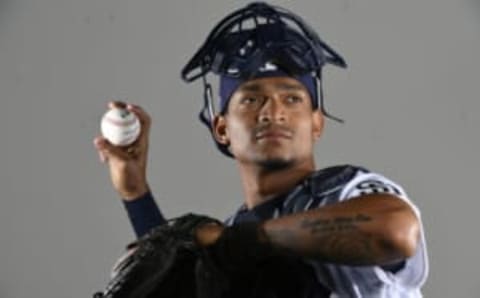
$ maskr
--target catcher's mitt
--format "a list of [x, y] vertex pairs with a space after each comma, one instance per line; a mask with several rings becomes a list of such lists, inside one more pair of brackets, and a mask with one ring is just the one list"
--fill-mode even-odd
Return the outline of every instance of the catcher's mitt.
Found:
[[94, 298], [151, 298], [155, 297], [170, 298], [199, 298], [206, 297], [210, 298], [219, 297], [222, 290], [227, 287], [226, 282], [216, 269], [203, 248], [197, 245], [195, 236], [196, 228], [204, 224], [213, 223], [223, 225], [220, 221], [206, 216], [189, 213], [180, 217], [169, 220], [165, 223], [153, 229], [138, 240], [128, 245], [126, 254], [120, 258], [112, 269], [111, 278], [105, 290], [94, 294]]

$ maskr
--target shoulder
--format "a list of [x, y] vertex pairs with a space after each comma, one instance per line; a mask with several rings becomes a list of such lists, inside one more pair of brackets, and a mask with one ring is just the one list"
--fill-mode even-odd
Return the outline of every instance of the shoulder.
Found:
[[346, 164], [344, 165], [337, 165], [324, 168], [315, 171], [308, 179], [307, 183], [309, 183], [312, 188], [312, 193], [319, 193], [331, 190], [340, 188], [344, 186], [350, 181], [355, 178], [358, 174], [365, 173], [370, 173], [370, 171], [364, 167], [350, 164]]
[[289, 193], [284, 200], [282, 209], [284, 214], [293, 213], [304, 210], [312, 209], [330, 204], [339, 202], [340, 194], [347, 184], [360, 172], [368, 172], [368, 170], [362, 167], [348, 164], [343, 165], [337, 165], [324, 168], [317, 170], [307, 177], [306, 177], [304, 181]]
[[[310, 186], [312, 195], [322, 200], [326, 204], [347, 200], [365, 195], [372, 194], [388, 193], [405, 200], [411, 203], [405, 189], [399, 183], [379, 172], [371, 170], [363, 166], [347, 164], [343, 165], [337, 165], [317, 170], [310, 177], [307, 182]], [[415, 212], [418, 213], [418, 209], [411, 204]]]
[[339, 165], [317, 170], [311, 177], [311, 184], [312, 194], [322, 199], [323, 205], [352, 199], [371, 194], [389, 194], [399, 198], [407, 202], [417, 216], [420, 217], [420, 210], [413, 202], [402, 185], [393, 179], [379, 172], [370, 170], [363, 166], [351, 165]]
[[378, 172], [372, 171], [363, 166], [345, 164], [347, 165], [338, 165], [320, 169], [314, 172], [309, 179], [312, 187], [316, 188], [317, 192], [335, 188], [343, 189], [341, 197], [348, 197], [364, 195], [374, 193], [389, 193], [400, 196], [406, 196], [406, 195], [402, 187], [398, 183]]

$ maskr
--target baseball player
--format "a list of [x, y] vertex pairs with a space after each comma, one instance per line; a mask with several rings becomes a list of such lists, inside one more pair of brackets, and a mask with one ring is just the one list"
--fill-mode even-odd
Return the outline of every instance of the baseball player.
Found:
[[[428, 262], [420, 212], [399, 184], [379, 173], [371, 171], [364, 167], [346, 164], [322, 169], [316, 169], [314, 158], [314, 145], [321, 136], [326, 118], [339, 120], [325, 112], [321, 87], [321, 67], [328, 63], [345, 67], [343, 59], [329, 47], [297, 16], [286, 10], [263, 3], [253, 3], [224, 19], [212, 32], [204, 45], [187, 65], [182, 75], [188, 82], [202, 76], [205, 89], [205, 106], [200, 116], [211, 132], [216, 145], [222, 153], [234, 159], [240, 172], [245, 201], [222, 225], [207, 225], [197, 231], [198, 242], [207, 247], [214, 247], [226, 237], [234, 238], [238, 235], [229, 231], [234, 227], [247, 227], [241, 235], [257, 253], [236, 251], [229, 258], [244, 262], [270, 254], [261, 250], [266, 242], [278, 256], [297, 256], [304, 266], [285, 273], [286, 278], [265, 281], [275, 294], [267, 297], [409, 297], [423, 297], [420, 290], [428, 275]], [[100, 136], [94, 140], [102, 161], [108, 164], [113, 185], [123, 201], [137, 237], [140, 237], [166, 220], [155, 202], [146, 175], [149, 135], [152, 120], [147, 112], [139, 106], [122, 102], [111, 102], [110, 107], [119, 106], [128, 108], [139, 117], [142, 127], [140, 138], [129, 148], [115, 147]], [[220, 76], [219, 113], [215, 112], [206, 75], [209, 70]], [[260, 20], [254, 28], [230, 30], [248, 18]], [[253, 297], [246, 284], [228, 297]], [[282, 19], [288, 19], [298, 24], [301, 30], [293, 31]], [[201, 73], [195, 77], [187, 76], [197, 66]], [[221, 246], [222, 254], [229, 255], [229, 247]]]

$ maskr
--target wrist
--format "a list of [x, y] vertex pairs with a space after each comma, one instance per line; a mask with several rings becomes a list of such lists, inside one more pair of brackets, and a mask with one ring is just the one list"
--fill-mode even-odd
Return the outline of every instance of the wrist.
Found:
[[119, 194], [123, 201], [134, 201], [139, 199], [143, 197], [149, 192], [150, 192], [150, 189], [147, 183], [145, 183], [138, 187], [134, 190], [126, 191], [127, 190], [119, 191]]

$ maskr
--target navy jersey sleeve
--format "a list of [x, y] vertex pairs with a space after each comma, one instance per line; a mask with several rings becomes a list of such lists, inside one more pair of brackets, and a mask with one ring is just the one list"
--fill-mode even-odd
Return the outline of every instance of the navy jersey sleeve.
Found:
[[122, 200], [126, 209], [127, 213], [136, 235], [138, 239], [151, 229], [165, 222], [166, 221], [155, 201], [151, 192], [149, 191], [141, 197], [131, 201]]

